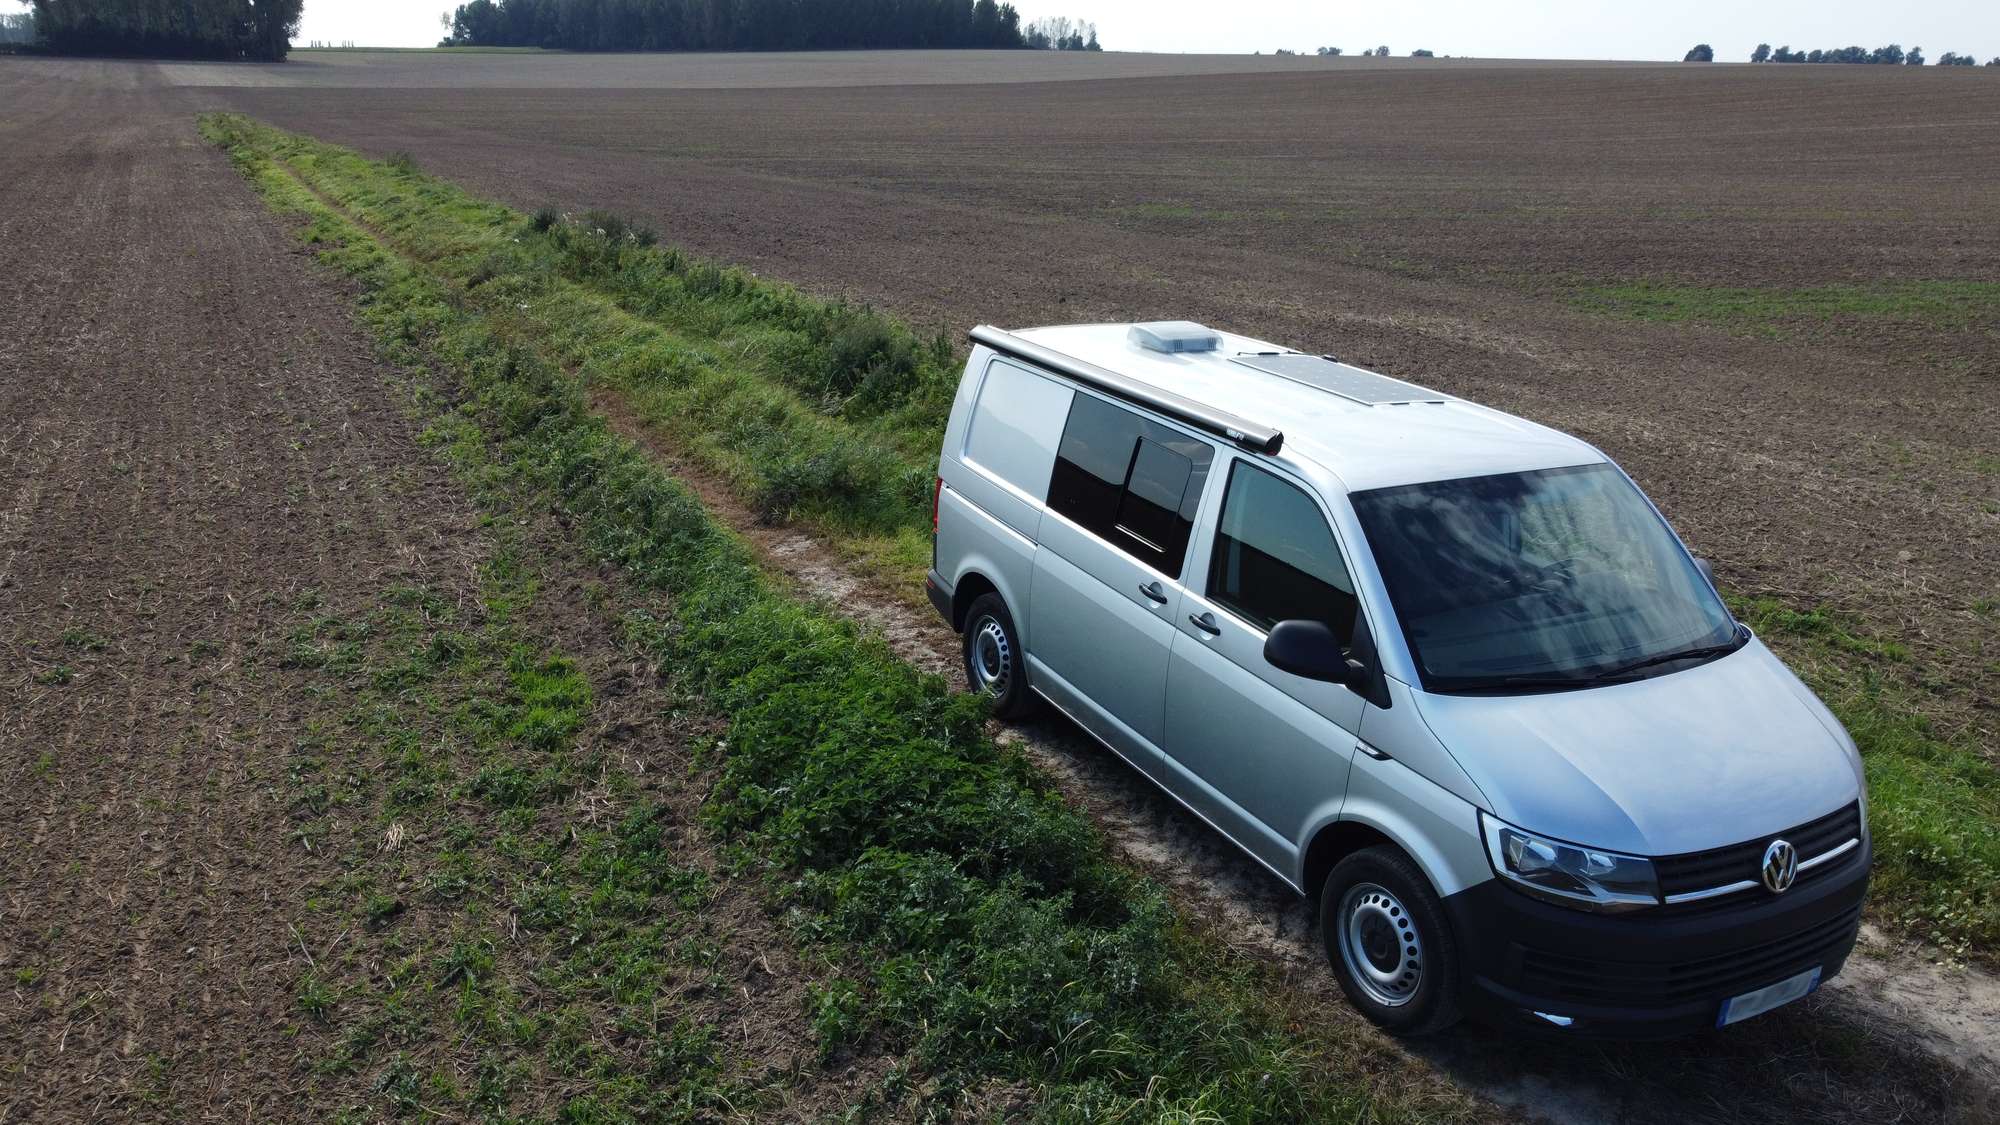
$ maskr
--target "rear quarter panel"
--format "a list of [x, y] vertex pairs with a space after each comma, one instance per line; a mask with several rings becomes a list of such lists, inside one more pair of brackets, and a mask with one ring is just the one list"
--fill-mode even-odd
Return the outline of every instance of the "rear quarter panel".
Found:
[[971, 573], [985, 576], [1008, 603], [1024, 644], [1032, 646], [1026, 622], [1033, 558], [1052, 466], [1074, 392], [1069, 386], [982, 346], [974, 349], [961, 382], [941, 453], [940, 475], [944, 483], [938, 506], [937, 570], [956, 589]]

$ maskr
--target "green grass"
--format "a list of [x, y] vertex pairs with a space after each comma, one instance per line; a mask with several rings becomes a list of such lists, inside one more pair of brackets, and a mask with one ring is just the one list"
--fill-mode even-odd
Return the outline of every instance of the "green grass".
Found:
[[1787, 289], [1688, 285], [1641, 279], [1622, 283], [1584, 286], [1572, 291], [1571, 302], [1588, 309], [1646, 320], [1664, 322], [1694, 322], [1773, 333], [1840, 322], [1905, 322], [1949, 328], [1974, 328], [2000, 320], [2000, 283], [1957, 280], [1921, 280], [1889, 281], [1863, 285], [1834, 285]]
[[[382, 275], [368, 314], [391, 337], [419, 341], [490, 386], [533, 389], [497, 397], [488, 411], [506, 426], [530, 428], [574, 408], [575, 383], [615, 388], [676, 443], [706, 461], [775, 519], [801, 519], [860, 549], [877, 571], [913, 580], [927, 548], [931, 467], [953, 379], [944, 349], [864, 309], [813, 300], [790, 288], [697, 261], [605, 216], [524, 215], [472, 197], [449, 184], [233, 117], [206, 119], [205, 128], [279, 205], [311, 217], [306, 237], [328, 247], [329, 259], [362, 276]], [[1851, 729], [1868, 765], [1879, 857], [1875, 917], [1898, 929], [1989, 960], [2000, 947], [2000, 897], [1994, 892], [2000, 819], [1993, 769], [1974, 746], [1945, 737], [1928, 724], [1908, 652], [1815, 614], [1763, 603], [1741, 608]], [[654, 504], [691, 519], [681, 508], [649, 493], [604, 501], [637, 521], [602, 547], [622, 559], [647, 539]], [[578, 453], [576, 461], [541, 450], [593, 484], [612, 469]], [[476, 322], [481, 343], [454, 354], [445, 326]], [[324, 203], [330, 200], [367, 226], [368, 238]], [[814, 862], [811, 849], [787, 856], [787, 863]], [[788, 668], [798, 659], [780, 648], [773, 657]], [[740, 663], [735, 675], [755, 677], [755, 663]], [[796, 704], [831, 706], [829, 696]], [[740, 799], [755, 804], [754, 785]]]
[[[561, 517], [582, 546], [636, 587], [666, 594], [672, 613], [630, 612], [625, 635], [727, 727], [712, 752], [714, 787], [703, 812], [738, 872], [757, 877], [806, 952], [837, 967], [801, 1013], [826, 1055], [863, 1040], [888, 1045], [903, 1061], [884, 1082], [880, 1100], [944, 1112], [977, 1091], [1018, 1084], [1039, 1120], [1398, 1120], [1469, 1115], [1470, 1106], [1359, 1035], [1294, 1036], [1263, 973], [1178, 923], [1160, 890], [1111, 861], [1095, 831], [1023, 759], [985, 736], [983, 703], [915, 670], [844, 620], [775, 593], [747, 547], [590, 409], [588, 379], [627, 360], [612, 348], [643, 343], [693, 381], [713, 366], [712, 395], [733, 387], [781, 407], [772, 421], [829, 442], [848, 440], [846, 404], [893, 361], [870, 363], [837, 409], [796, 415], [795, 385], [767, 386], [755, 361], [635, 315], [616, 298], [565, 275], [570, 248], [516, 216], [441, 185], [232, 117], [206, 117], [202, 125], [279, 211], [301, 216], [325, 260], [361, 282], [364, 317], [392, 356], [445, 371], [458, 405], [435, 420], [439, 441], [469, 483]], [[616, 777], [610, 762], [579, 763], [575, 723], [584, 694], [559, 655], [506, 634], [517, 594], [501, 593], [498, 625], [443, 621], [427, 635], [402, 635], [429, 615], [401, 606], [361, 620], [320, 612], [289, 643], [294, 668], [354, 686], [353, 735], [383, 744], [386, 816], [465, 808], [424, 878], [399, 880], [470, 905], [466, 925], [385, 966], [366, 995], [340, 993], [352, 1044], [328, 1063], [371, 1066], [377, 1095], [393, 1109], [465, 1104], [465, 1086], [445, 1088], [414, 1052], [443, 995], [469, 989], [462, 1026], [491, 1043], [525, 1037], [538, 1064], [589, 1085], [563, 1113], [582, 1120], [714, 1115], [713, 1105], [643, 1100], [711, 1090], [755, 1107], [701, 1029], [653, 1025], [643, 1075], [597, 1048], [588, 1013], [659, 996], [663, 933], [634, 944], [646, 919], [682, 917], [706, 893], [699, 877], [631, 859], [657, 844], [660, 828], [640, 810], [586, 842], [536, 835], [540, 811], [588, 778]], [[811, 355], [833, 347], [852, 314], [742, 279], [726, 298], [698, 288], [672, 310]], [[526, 1020], [507, 980], [507, 959], [482, 944], [480, 897], [497, 863], [522, 855], [547, 874], [508, 892], [510, 913], [553, 944], [534, 982], [582, 1007]], [[455, 753], [436, 755], [403, 710], [438, 676], [474, 676], [500, 704], [447, 708]], [[302, 808], [337, 817], [350, 793], [314, 751], [295, 770]], [[920, 397], [935, 360], [917, 356], [896, 394], [863, 409], [878, 420]], [[389, 886], [361, 877], [339, 891], [358, 919]], [[728, 303], [765, 302], [796, 326], [767, 325]], [[642, 267], [670, 289], [682, 271], [665, 258]], [[480, 260], [497, 251], [510, 263], [467, 285]], [[581, 330], [554, 319], [564, 309], [596, 320]], [[366, 227], [304, 187], [355, 206]], [[598, 339], [534, 347], [541, 333]], [[591, 251], [651, 254], [634, 241]], [[791, 374], [826, 384], [828, 367]], [[700, 950], [675, 954], [699, 971]]]
[[1731, 599], [1737, 614], [1779, 650], [1841, 721], [1861, 749], [1868, 782], [1876, 865], [1870, 900], [1879, 919], [1957, 955], [1993, 962], [2000, 943], [2000, 774], [1968, 738], [1946, 737], [1921, 713], [1920, 682], [1905, 646], [1862, 635], [1853, 624], [1823, 611], [1801, 612], [1767, 599]]
[[952, 339], [921, 336], [869, 308], [811, 298], [796, 290], [654, 245], [650, 234], [608, 215], [539, 213], [531, 218], [470, 196], [392, 157], [390, 169], [350, 152], [272, 131], [260, 135], [287, 179], [295, 175], [313, 194], [363, 221], [384, 247], [447, 284], [516, 347], [620, 396], [638, 416], [723, 479], [770, 521], [802, 521], [850, 548], [878, 571], [926, 557], [937, 444], [957, 381]]
[[60, 638], [61, 644], [67, 648], [91, 652], [102, 652], [108, 645], [108, 641], [90, 630], [79, 626], [73, 626], [64, 630]]
[[[313, 1100], [362, 1121], [391, 1115], [617, 1121], [744, 1118], [782, 1102], [781, 1077], [759, 1076], [711, 1042], [707, 1008], [677, 999], [677, 985], [696, 978], [726, 997], [728, 982], [716, 978], [717, 927], [702, 920], [707, 876], [671, 855], [663, 831], [671, 821], [652, 792], [578, 736], [594, 710], [594, 693], [573, 660], [527, 623], [538, 595], [508, 532], [523, 520], [514, 511], [490, 525], [497, 549], [478, 573], [479, 598], [462, 600], [423, 585], [391, 588], [349, 614], [304, 611], [291, 648], [338, 649], [339, 660], [281, 661], [313, 684], [324, 708], [292, 750], [283, 779], [301, 840], [339, 858], [339, 874], [308, 890], [294, 939], [312, 961], [293, 987]], [[574, 799], [585, 790], [596, 795], [585, 814]]]

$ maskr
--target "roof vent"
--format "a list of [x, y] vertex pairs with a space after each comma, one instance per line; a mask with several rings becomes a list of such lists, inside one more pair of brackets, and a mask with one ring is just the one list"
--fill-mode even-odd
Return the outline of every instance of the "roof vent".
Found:
[[1136, 346], [1163, 353], [1203, 352], [1216, 350], [1221, 342], [1217, 333], [1199, 324], [1187, 320], [1132, 324], [1127, 337]]

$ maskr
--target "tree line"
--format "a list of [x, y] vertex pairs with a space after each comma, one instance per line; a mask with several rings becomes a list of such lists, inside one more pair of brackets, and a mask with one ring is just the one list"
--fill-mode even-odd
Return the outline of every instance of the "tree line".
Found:
[[597, 51], [801, 50], [855, 48], [1029, 48], [1077, 50], [1099, 50], [1094, 25], [1059, 17], [1024, 26], [1014, 4], [988, 0], [471, 0], [455, 9], [445, 46], [505, 46]]
[[[1365, 48], [1358, 53], [1363, 57], [1389, 57], [1390, 49], [1384, 45], [1369, 49]], [[1314, 54], [1320, 57], [1338, 57], [1344, 54], [1343, 48], [1323, 46], [1316, 49]], [[1426, 49], [1418, 49], [1411, 52], [1411, 57], [1426, 58], [1435, 57], [1434, 51]], [[1282, 55], [1289, 55], [1298, 53], [1285, 49], [1279, 49], [1276, 53]]]
[[1031, 49], [1049, 50], [1101, 51], [1094, 24], [1084, 21], [1073, 21], [1065, 17], [1054, 17], [1035, 21], [1029, 25], [1023, 33], [1021, 46]]
[[[1913, 47], [1906, 51], [1897, 43], [1871, 49], [1855, 46], [1829, 49], [1793, 50], [1787, 45], [1774, 48], [1769, 43], [1760, 43], [1751, 54], [1750, 61], [1754, 63], [1866, 64], [1923, 66], [1927, 62], [1921, 47]], [[1974, 56], [1945, 52], [1936, 65], [1953, 66], [1975, 66]], [[1985, 65], [2000, 67], [2000, 56]]]
[[286, 58], [292, 36], [297, 33], [304, 0], [32, 0], [33, 37], [44, 49], [62, 54], [98, 54], [277, 61]]

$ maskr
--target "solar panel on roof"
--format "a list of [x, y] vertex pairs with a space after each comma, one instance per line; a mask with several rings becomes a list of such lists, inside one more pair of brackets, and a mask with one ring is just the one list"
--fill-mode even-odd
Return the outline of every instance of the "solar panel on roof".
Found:
[[1416, 385], [1312, 355], [1301, 354], [1234, 356], [1234, 362], [1266, 373], [1321, 389], [1362, 404], [1371, 405], [1420, 403], [1444, 403], [1449, 397]]

